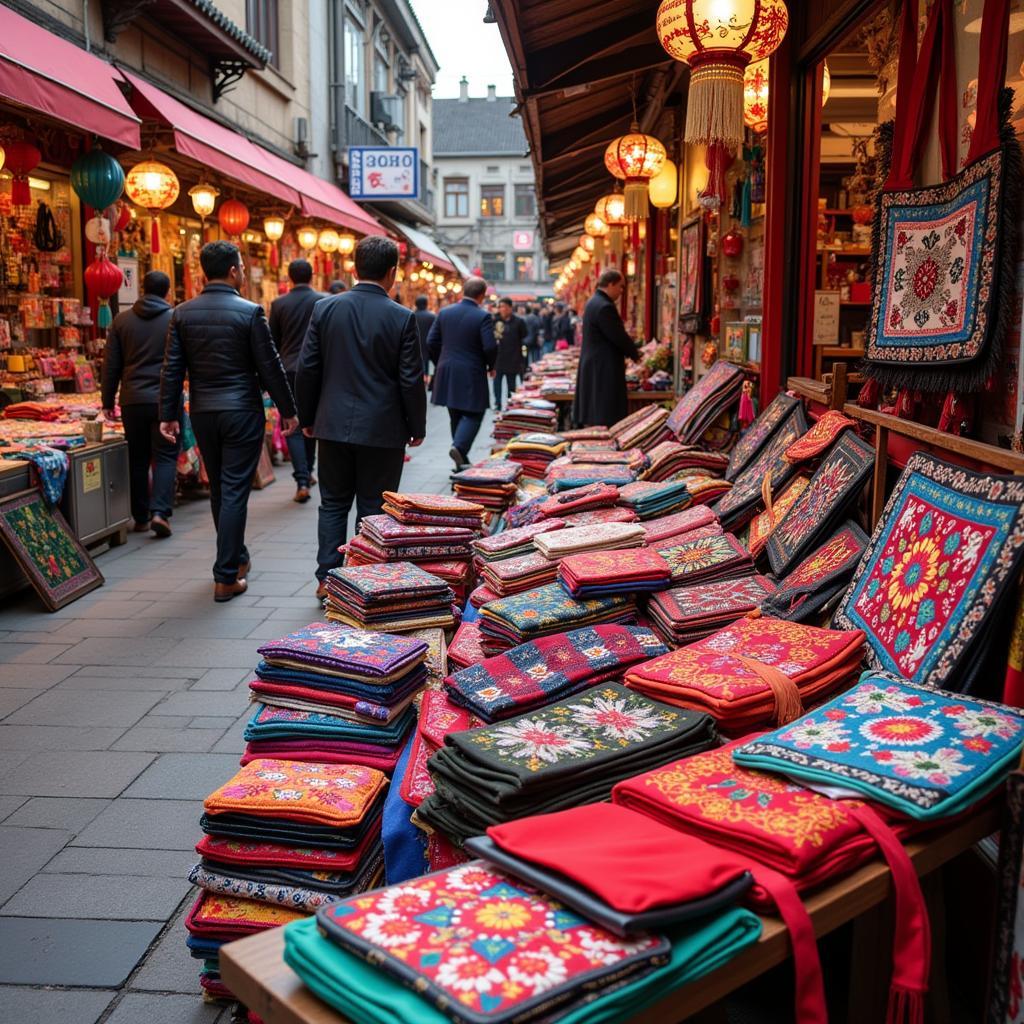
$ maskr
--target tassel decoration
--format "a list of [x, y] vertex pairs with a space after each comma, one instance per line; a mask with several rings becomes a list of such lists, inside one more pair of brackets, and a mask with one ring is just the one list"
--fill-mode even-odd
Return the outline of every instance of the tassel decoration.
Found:
[[158, 255], [160, 251], [160, 229], [157, 215], [153, 215], [151, 219], [151, 252]]
[[688, 144], [707, 145], [723, 144], [733, 150], [743, 141], [743, 82], [745, 61], [725, 60], [706, 61], [692, 70], [687, 105], [685, 140]]

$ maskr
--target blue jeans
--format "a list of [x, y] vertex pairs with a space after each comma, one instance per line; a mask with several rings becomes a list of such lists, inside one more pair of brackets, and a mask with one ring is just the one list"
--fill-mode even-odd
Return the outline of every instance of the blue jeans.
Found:
[[464, 456], [468, 458], [469, 452], [479, 431], [483, 417], [483, 412], [471, 412], [449, 408], [449, 413], [453, 446]]
[[493, 382], [493, 389], [496, 408], [499, 410], [502, 408], [503, 386], [507, 381], [507, 388], [509, 396], [513, 393], [516, 387], [518, 379], [518, 375], [514, 373], [497, 372]]

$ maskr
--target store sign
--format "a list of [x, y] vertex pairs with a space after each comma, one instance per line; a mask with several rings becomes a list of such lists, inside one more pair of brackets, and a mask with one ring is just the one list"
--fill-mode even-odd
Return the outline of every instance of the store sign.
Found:
[[513, 234], [513, 249], [516, 251], [532, 251], [534, 248], [534, 232], [525, 230], [516, 230]]
[[139, 297], [139, 263], [138, 258], [118, 255], [117, 264], [123, 275], [122, 283], [118, 292], [118, 301], [119, 307], [126, 308], [134, 303]]
[[391, 199], [418, 200], [420, 190], [418, 149], [414, 147], [348, 147], [349, 165], [349, 193], [354, 200], [384, 200]]
[[841, 307], [841, 296], [839, 290], [816, 290], [814, 294], [813, 345], [838, 345], [839, 339], [839, 323]]

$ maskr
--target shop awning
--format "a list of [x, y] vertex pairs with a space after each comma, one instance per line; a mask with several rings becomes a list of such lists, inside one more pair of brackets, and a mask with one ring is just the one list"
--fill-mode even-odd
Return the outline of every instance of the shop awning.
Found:
[[425, 233], [405, 223], [394, 218], [388, 219], [411, 245], [419, 251], [421, 259], [425, 259], [436, 265], [439, 269], [462, 275], [452, 259], [441, 247], [438, 242]]
[[6, 8], [3, 14], [3, 30], [0, 34], [0, 97], [27, 108], [33, 113], [41, 114], [132, 149], [140, 148], [140, 122], [119, 89], [117, 71], [104, 61]]
[[455, 253], [445, 250], [450, 258], [455, 267], [457, 273], [465, 280], [474, 275], [471, 270], [463, 260]]
[[305, 183], [300, 186], [303, 212], [311, 216], [322, 218], [364, 234], [388, 234], [386, 228], [370, 213], [361, 207], [337, 185], [320, 178], [301, 168], [292, 168], [300, 177], [294, 180]]

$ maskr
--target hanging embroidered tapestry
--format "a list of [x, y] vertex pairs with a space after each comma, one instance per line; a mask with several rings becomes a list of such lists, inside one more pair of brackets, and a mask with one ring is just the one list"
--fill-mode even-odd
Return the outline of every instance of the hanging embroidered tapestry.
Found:
[[730, 454], [728, 466], [724, 474], [726, 479], [731, 481], [735, 479], [769, 439], [793, 408], [800, 404], [800, 400], [784, 392], [780, 392], [762, 412], [738, 441]]
[[966, 668], [966, 652], [1017, 575], [1024, 552], [1024, 479], [975, 473], [920, 452], [912, 455], [889, 500], [850, 587], [833, 620], [838, 626], [863, 629], [868, 637], [868, 664], [898, 673], [911, 681], [951, 689]]

